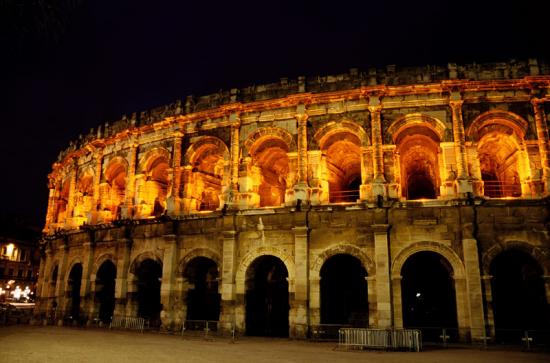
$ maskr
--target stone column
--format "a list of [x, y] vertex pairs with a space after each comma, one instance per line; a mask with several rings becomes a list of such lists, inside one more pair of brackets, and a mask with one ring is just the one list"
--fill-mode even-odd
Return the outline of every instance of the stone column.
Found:
[[222, 264], [221, 268], [222, 272], [221, 295], [221, 313], [220, 319], [222, 330], [229, 333], [234, 327], [240, 332], [244, 332], [244, 295], [237, 298], [236, 291], [235, 277], [237, 265], [238, 235], [234, 225], [234, 220], [235, 216], [224, 216], [223, 220], [225, 231], [223, 231], [223, 249]]
[[114, 315], [122, 316], [126, 315], [126, 307], [128, 298], [127, 294], [128, 292], [128, 272], [130, 260], [130, 256], [132, 247], [132, 240], [128, 238], [124, 238], [117, 241], [117, 257], [116, 269], [115, 292], [115, 306]]
[[402, 285], [401, 287], [402, 280], [402, 276], [392, 276], [391, 280], [392, 296], [392, 307], [394, 322], [393, 327], [396, 329], [403, 329], [403, 323], [402, 300]]
[[172, 175], [170, 189], [167, 203], [168, 209], [168, 214], [172, 216], [178, 215], [180, 211], [180, 198], [181, 170], [181, 149], [183, 133], [177, 131], [174, 135], [173, 146], [172, 169]]
[[76, 187], [77, 171], [78, 167], [76, 158], [74, 159], [72, 164], [72, 168], [70, 173], [69, 190], [66, 217], [66, 225], [71, 226], [72, 222], [73, 212], [75, 204], [75, 191]]
[[371, 140], [373, 148], [373, 163], [374, 179], [372, 185], [372, 189], [373, 199], [380, 195], [381, 196], [386, 196], [384, 184], [385, 180], [384, 173], [383, 156], [382, 133], [381, 126], [381, 113], [382, 107], [378, 98], [375, 99], [371, 98], [368, 108], [371, 116], [371, 125], [372, 135]]
[[492, 276], [488, 275], [483, 275], [482, 277], [483, 287], [485, 299], [486, 321], [486, 327], [487, 331], [486, 332], [488, 337], [494, 338], [495, 336], [494, 311], [493, 307], [492, 286], [491, 284]]
[[91, 224], [95, 224], [97, 221], [97, 214], [100, 203], [101, 203], [100, 198], [100, 186], [102, 174], [103, 153], [103, 149], [96, 149], [94, 156], [96, 161], [95, 170], [93, 182], [93, 197], [92, 208], [88, 222]]
[[125, 197], [125, 210], [122, 211], [123, 218], [131, 218], [134, 216], [135, 184], [137, 157], [138, 144], [134, 143], [130, 148], [128, 158], [129, 165], [128, 168]]
[[468, 294], [467, 288], [468, 286], [467, 281], [465, 277], [461, 276], [462, 277], [454, 277], [454, 283], [456, 299], [457, 317], [459, 340], [462, 342], [467, 342], [471, 339], [470, 332], [470, 327], [471, 325], [469, 313]]
[[465, 134], [462, 113], [462, 108], [463, 100], [460, 99], [460, 94], [454, 91], [451, 95], [451, 99], [449, 102], [452, 112], [453, 134], [457, 167], [457, 192], [460, 197], [465, 197], [467, 193], [473, 191], [468, 170], [468, 164], [465, 145]]
[[[303, 225], [292, 228], [294, 236], [295, 250], [295, 291], [292, 309], [294, 310], [291, 315], [294, 316], [294, 326], [291, 326], [291, 337], [305, 339], [308, 335], [308, 329], [309, 325], [308, 316], [308, 277], [309, 267], [308, 258], [309, 254], [308, 233], [307, 225]], [[305, 213], [296, 213], [303, 214], [305, 220]]]
[[60, 327], [63, 323], [63, 315], [65, 307], [65, 295], [66, 281], [68, 253], [68, 245], [64, 244], [58, 247], [58, 253], [60, 257], [58, 268], [58, 273], [55, 292], [54, 297], [57, 301], [58, 311], [61, 310], [57, 315], [58, 320], [57, 323]]
[[457, 193], [456, 191], [457, 187], [457, 180], [454, 162], [456, 159], [456, 147], [454, 142], [441, 142], [438, 155], [439, 171], [441, 181], [441, 185], [439, 186], [440, 196], [443, 198], [451, 199], [456, 197]]
[[[87, 317], [88, 321], [93, 318], [92, 314], [94, 313], [93, 308], [94, 304], [93, 297], [90, 292], [91, 290], [91, 281], [90, 276], [92, 273], [94, 257], [94, 243], [90, 240], [82, 244], [83, 250], [82, 277], [81, 281], [80, 292], [80, 311], [84, 313], [88, 313], [91, 315]], [[94, 231], [90, 231], [90, 233], [94, 234]]]
[[297, 106], [295, 117], [297, 121], [298, 141], [298, 183], [294, 186], [295, 196], [295, 200], [299, 199], [303, 201], [308, 200], [308, 158], [307, 135], [307, 125], [308, 115], [306, 112], [305, 105], [302, 104]]
[[544, 101], [536, 98], [531, 100], [533, 107], [537, 134], [537, 138], [540, 155], [541, 165], [543, 176], [542, 174], [545, 195], [550, 195], [550, 170], [549, 137], [547, 123], [543, 108], [544, 106]]
[[309, 274], [309, 324], [310, 328], [320, 324], [320, 281], [321, 279], [319, 275], [314, 276], [311, 274]]
[[372, 227], [374, 235], [374, 247], [376, 270], [376, 306], [378, 321], [378, 328], [389, 328], [393, 326], [390, 286], [390, 267], [389, 242], [388, 235], [389, 225], [385, 224], [374, 224]]
[[230, 179], [231, 186], [228, 190], [228, 195], [226, 199], [229, 208], [238, 208], [239, 198], [238, 199], [239, 191], [239, 169], [240, 147], [240, 116], [237, 112], [230, 115], [230, 121], [232, 121], [231, 128], [231, 141], [230, 150], [231, 156]]
[[484, 335], [485, 323], [485, 318], [480, 274], [477, 241], [472, 238], [462, 238], [464, 261], [469, 305], [470, 327], [470, 333], [472, 341], [480, 341]]
[[175, 315], [174, 306], [174, 302], [175, 298], [174, 294], [175, 286], [175, 272], [177, 265], [177, 236], [173, 234], [164, 235], [164, 244], [165, 244], [162, 268], [161, 297], [162, 310], [161, 313], [161, 323], [162, 321], [161, 329], [166, 330], [171, 330], [173, 327], [173, 323]]
[[56, 200], [56, 189], [54, 185], [50, 181], [49, 191], [48, 204], [45, 224], [43, 232], [47, 233], [51, 232], [51, 224], [55, 222]]
[[378, 326], [377, 313], [376, 284], [376, 276], [365, 276], [365, 280], [367, 281], [367, 287], [368, 309], [368, 327], [374, 327]]
[[185, 165], [183, 168], [183, 183], [184, 187], [183, 198], [183, 213], [188, 214], [195, 209], [195, 203], [193, 203], [192, 186], [193, 188], [193, 174], [191, 165]]
[[550, 276], [543, 276], [543, 279], [545, 284], [545, 288], [547, 304], [550, 305]]

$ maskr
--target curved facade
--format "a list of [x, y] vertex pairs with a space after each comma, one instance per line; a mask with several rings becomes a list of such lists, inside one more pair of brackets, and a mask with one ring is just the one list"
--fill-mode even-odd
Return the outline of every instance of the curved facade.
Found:
[[[438, 325], [456, 328], [460, 339], [478, 339], [515, 324], [507, 318], [514, 305], [496, 302], [508, 295], [497, 281], [504, 281], [507, 263], [532, 268], [533, 290], [538, 300], [538, 314], [547, 314], [550, 295], [550, 245], [547, 222], [550, 181], [548, 118], [550, 107], [550, 66], [531, 60], [523, 62], [423, 68], [352, 70], [347, 74], [289, 80], [201, 97], [188, 97], [185, 101], [133, 115], [91, 131], [61, 153], [49, 177], [50, 196], [45, 225], [37, 313], [46, 316], [56, 309], [74, 317], [107, 319], [111, 314], [147, 317], [165, 329], [180, 329], [184, 320], [219, 320], [219, 329], [257, 335], [306, 337], [322, 324], [365, 326], [377, 328]], [[442, 286], [440, 295], [423, 297], [429, 279]], [[414, 313], [416, 304], [437, 313]], [[530, 306], [523, 300], [515, 308]]]

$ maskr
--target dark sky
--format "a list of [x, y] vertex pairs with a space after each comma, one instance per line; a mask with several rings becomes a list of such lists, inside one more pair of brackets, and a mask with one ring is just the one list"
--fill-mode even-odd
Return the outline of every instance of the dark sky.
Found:
[[32, 223], [42, 226], [45, 216], [47, 197], [47, 175], [60, 150], [65, 148], [70, 140], [100, 124], [117, 119], [123, 114], [144, 110], [174, 101], [189, 94], [202, 95], [225, 89], [275, 81], [282, 77], [342, 73], [353, 67], [364, 69], [370, 66], [398, 65], [416, 65], [497, 61], [534, 57], [550, 59], [550, 15], [544, 1], [517, 0], [485, 1], [320, 1], [215, 1], [63, 0], [0, 0], [0, 20], [2, 101], [0, 116], [2, 135], [0, 146], [2, 166], [0, 214], [15, 214], [28, 217]]

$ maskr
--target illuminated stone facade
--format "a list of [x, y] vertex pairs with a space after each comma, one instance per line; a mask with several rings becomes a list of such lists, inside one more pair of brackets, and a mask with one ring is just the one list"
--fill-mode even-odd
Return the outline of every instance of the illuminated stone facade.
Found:
[[[220, 321], [220, 330], [295, 337], [311, 336], [315, 327], [328, 322], [384, 328], [415, 324], [404, 321], [402, 270], [412, 255], [431, 251], [447, 269], [456, 307], [452, 311], [460, 340], [475, 340], [494, 333], [491, 267], [494, 258], [509, 250], [527, 254], [539, 267], [537, 278], [543, 279], [545, 299], [550, 299], [550, 243], [548, 233], [548, 200], [550, 185], [548, 118], [550, 107], [550, 65], [531, 60], [496, 64], [396, 69], [392, 67], [325, 77], [301, 78], [200, 97], [188, 97], [185, 101], [133, 115], [91, 131], [60, 154], [49, 177], [50, 196], [42, 245], [44, 253], [40, 271], [38, 315], [46, 316], [54, 307], [91, 319], [97, 313], [157, 317], [163, 329], [180, 330], [183, 321], [200, 318]], [[323, 295], [325, 266], [336, 255], [358, 263], [357, 299], [366, 306], [355, 308], [352, 300], [341, 304], [335, 296]], [[200, 284], [203, 300], [218, 306], [205, 313], [190, 313], [192, 296], [197, 296]], [[274, 317], [288, 318], [281, 331], [270, 330]], [[284, 302], [271, 296], [278, 287], [289, 305], [274, 313]], [[147, 299], [146, 294], [159, 294], [160, 303]], [[113, 299], [104, 297], [107, 284]], [[327, 312], [331, 303], [336, 312]]]

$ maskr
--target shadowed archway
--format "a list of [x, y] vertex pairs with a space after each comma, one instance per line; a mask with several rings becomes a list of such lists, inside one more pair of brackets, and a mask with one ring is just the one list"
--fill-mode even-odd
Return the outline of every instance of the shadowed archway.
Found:
[[284, 264], [279, 258], [269, 255], [257, 257], [248, 268], [246, 274], [246, 335], [287, 337], [289, 333], [289, 313], [288, 272]]
[[101, 265], [96, 275], [95, 292], [96, 301], [99, 305], [98, 315], [101, 322], [106, 323], [110, 321], [114, 311], [115, 303], [115, 291], [116, 271], [116, 267], [112, 261], [106, 260]]

